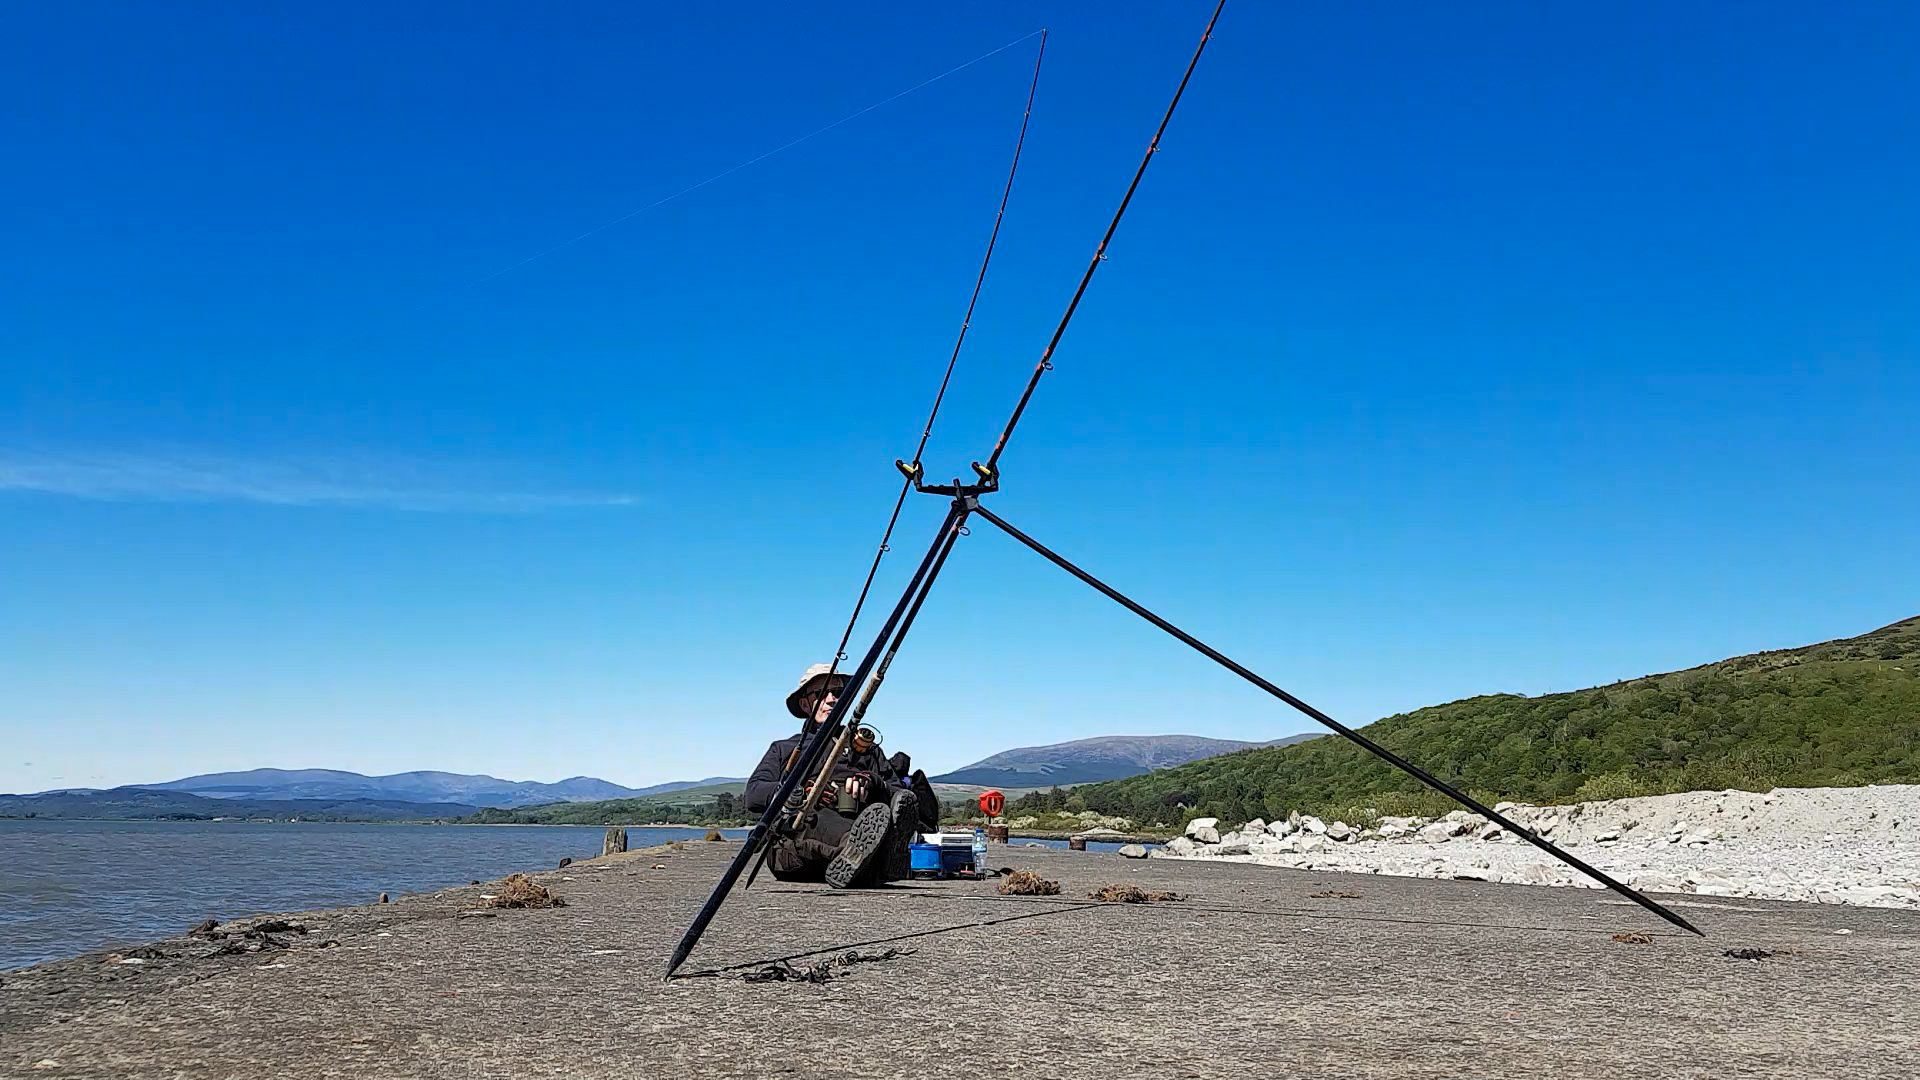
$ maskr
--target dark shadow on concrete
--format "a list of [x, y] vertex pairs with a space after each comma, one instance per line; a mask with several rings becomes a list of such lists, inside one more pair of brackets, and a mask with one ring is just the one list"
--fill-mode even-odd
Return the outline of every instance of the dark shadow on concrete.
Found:
[[722, 977], [731, 972], [866, 947], [889, 944], [969, 929], [984, 928], [1024, 920], [1088, 910], [1104, 906], [1096, 903], [1067, 901], [1049, 909], [962, 923], [885, 937], [840, 943], [829, 946], [778, 956], [763, 958], [676, 974], [672, 980], [702, 977]]

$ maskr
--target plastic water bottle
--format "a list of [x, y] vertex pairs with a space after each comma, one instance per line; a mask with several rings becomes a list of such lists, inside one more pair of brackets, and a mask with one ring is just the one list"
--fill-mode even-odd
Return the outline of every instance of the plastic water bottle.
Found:
[[986, 860], [987, 842], [986, 835], [982, 829], [976, 828], [973, 834], [972, 846], [973, 866], [976, 874], [984, 875], [986, 867]]

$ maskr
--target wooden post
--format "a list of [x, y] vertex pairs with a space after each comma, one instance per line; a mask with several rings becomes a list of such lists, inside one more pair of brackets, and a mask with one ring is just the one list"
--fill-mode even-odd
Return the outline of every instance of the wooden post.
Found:
[[1005, 824], [988, 824], [985, 828], [986, 838], [991, 842], [1005, 844], [1009, 842], [1009, 827]]
[[628, 851], [628, 842], [626, 829], [622, 827], [609, 827], [604, 835], [602, 856], [624, 853]]
[[1074, 835], [1069, 838], [1068, 845], [1070, 850], [1079, 851], [1085, 851], [1087, 843], [1086, 837], [1081, 835]]

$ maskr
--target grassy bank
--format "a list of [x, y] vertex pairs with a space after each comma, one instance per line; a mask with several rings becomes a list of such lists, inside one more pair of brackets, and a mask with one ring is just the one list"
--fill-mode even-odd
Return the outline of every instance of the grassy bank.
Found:
[[[1909, 619], [1866, 635], [1796, 649], [1765, 652], [1589, 689], [1534, 697], [1506, 694], [1480, 696], [1386, 718], [1365, 728], [1369, 737], [1489, 803], [1503, 799], [1543, 803], [1610, 799], [1708, 789], [1768, 790], [1780, 786], [1837, 786], [1920, 781], [1920, 619]], [[1433, 814], [1454, 805], [1345, 740], [1330, 737], [1288, 747], [1241, 752], [1128, 779], [1027, 796], [1010, 808], [1009, 816], [1088, 810], [1129, 819], [1141, 826], [1175, 826], [1198, 815], [1240, 821], [1298, 810], [1357, 823], [1383, 814]]]

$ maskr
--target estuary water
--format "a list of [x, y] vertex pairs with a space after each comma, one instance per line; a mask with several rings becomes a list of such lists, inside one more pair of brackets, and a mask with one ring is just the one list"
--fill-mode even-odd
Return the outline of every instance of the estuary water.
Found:
[[[599, 855], [604, 829], [598, 826], [499, 826], [303, 823], [0, 820], [0, 971], [100, 949], [180, 934], [204, 919], [371, 903], [384, 891], [394, 896], [494, 879], [513, 872], [553, 868], [563, 856], [578, 859]], [[632, 848], [705, 836], [705, 828], [628, 827]]]

